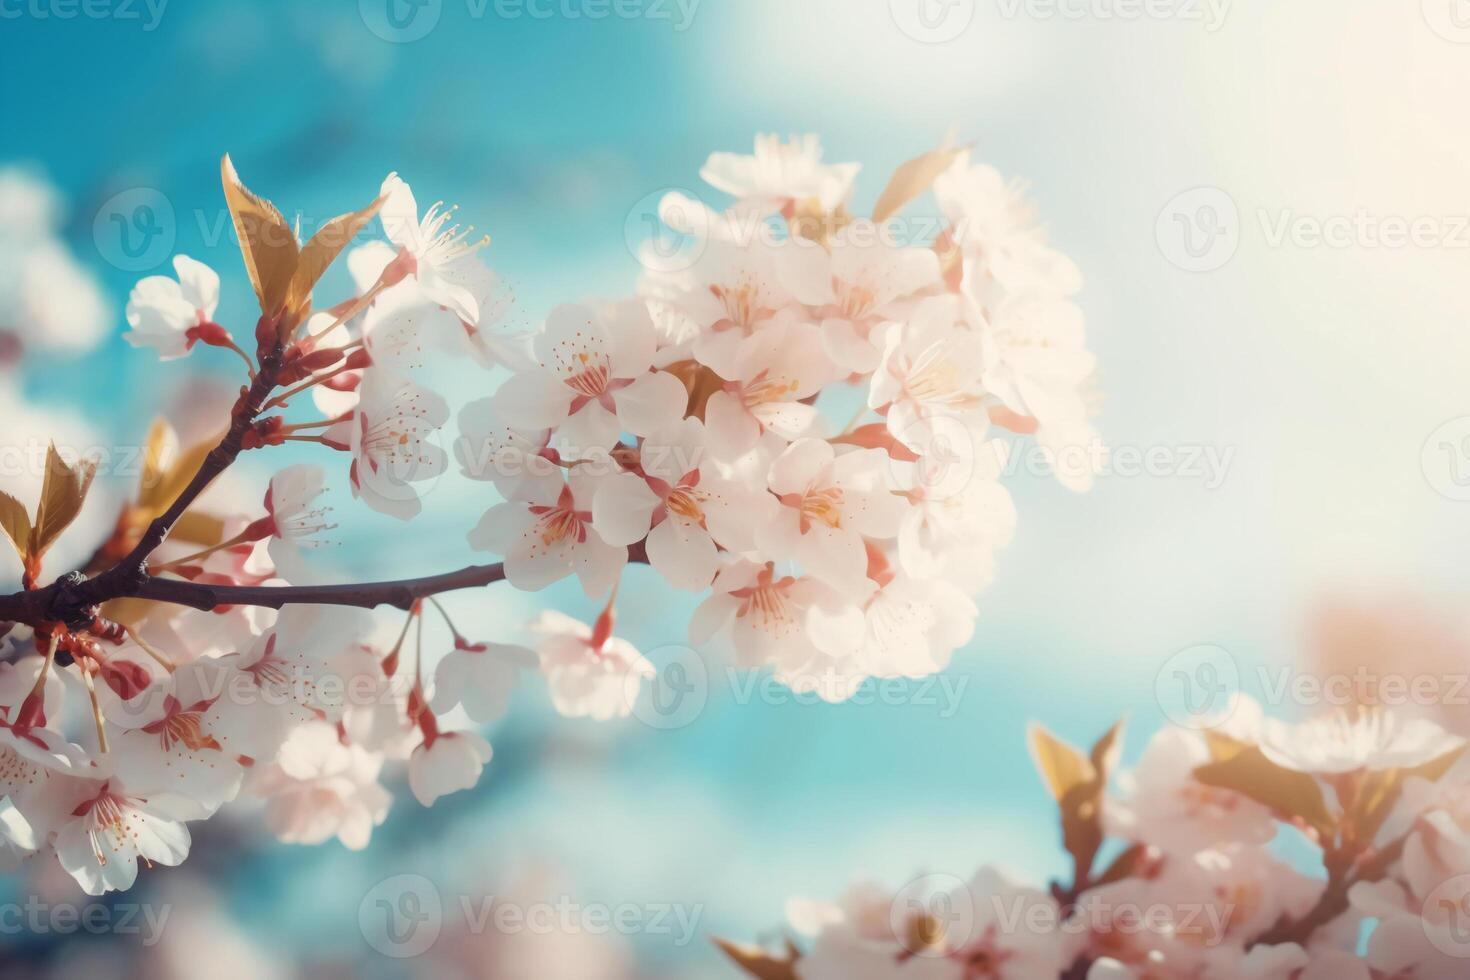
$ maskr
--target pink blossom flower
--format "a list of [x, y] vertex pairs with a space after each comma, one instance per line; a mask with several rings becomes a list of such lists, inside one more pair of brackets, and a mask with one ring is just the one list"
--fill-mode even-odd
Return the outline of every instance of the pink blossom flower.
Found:
[[140, 280], [131, 292], [126, 310], [126, 319], [131, 329], [123, 336], [133, 347], [153, 347], [163, 361], [186, 355], [203, 334], [210, 332], [218, 336], [228, 336], [213, 320], [219, 299], [219, 275], [202, 263], [183, 255], [177, 255], [172, 259], [177, 279], [161, 276], [150, 276]]
[[412, 792], [423, 806], [431, 806], [440, 797], [473, 787], [477, 783], [485, 765], [491, 761], [492, 748], [484, 738], [470, 731], [455, 731], [427, 737], [413, 752], [409, 760], [409, 781]]
[[683, 415], [688, 393], [681, 382], [669, 373], [651, 370], [657, 339], [644, 303], [637, 301], [617, 304], [600, 310], [569, 304], [559, 306], [548, 316], [544, 330], [532, 339], [538, 368], [513, 375], [495, 394], [495, 411], [511, 426], [527, 430], [556, 428], [559, 442], [575, 453], [612, 448], [623, 430], [642, 436]]
[[581, 474], [574, 470], [555, 492], [540, 484], [527, 487], [528, 499], [505, 502], [489, 509], [468, 536], [471, 547], [503, 555], [507, 581], [518, 588], [535, 591], [571, 574], [577, 575], [588, 595], [600, 595], [609, 591], [627, 560], [627, 549], [608, 544], [593, 526], [591, 509], [597, 486], [597, 478]]
[[629, 643], [611, 635], [612, 624], [610, 611], [603, 612], [595, 629], [553, 610], [543, 612], [531, 629], [538, 635], [537, 649], [555, 709], [565, 717], [587, 717], [600, 721], [626, 716], [631, 712], [640, 684], [655, 673], [653, 666]]

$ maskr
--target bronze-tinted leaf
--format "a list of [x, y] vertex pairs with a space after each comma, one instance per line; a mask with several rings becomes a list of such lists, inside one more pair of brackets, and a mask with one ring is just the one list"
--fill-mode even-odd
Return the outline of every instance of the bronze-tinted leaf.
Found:
[[880, 196], [874, 209], [873, 218], [874, 222], [884, 222], [929, 188], [937, 177], [950, 167], [964, 148], [950, 146], [946, 144], [910, 160], [898, 167]]
[[244, 262], [263, 314], [273, 315], [284, 310], [298, 262], [299, 248], [295, 232], [273, 204], [249, 191], [240, 180], [227, 153], [222, 159], [221, 172], [225, 197], [239, 241]]
[[779, 957], [759, 947], [741, 945], [717, 938], [713, 941], [731, 960], [747, 974], [760, 980], [797, 980], [795, 964], [800, 955], [789, 943], [785, 957]]
[[1195, 779], [1204, 784], [1235, 791], [1266, 806], [1283, 819], [1299, 818], [1325, 836], [1333, 832], [1335, 821], [1328, 809], [1320, 787], [1312, 776], [1283, 768], [1270, 761], [1258, 747], [1247, 747], [1226, 759], [1205, 764], [1194, 770]]
[[386, 199], [386, 194], [360, 210], [335, 217], [322, 226], [302, 248], [290, 285], [286, 304], [288, 313], [287, 319], [293, 326], [301, 321], [309, 308], [312, 290], [326, 270], [344, 249], [377, 214]]
[[1040, 725], [1033, 723], [1029, 728], [1029, 741], [1036, 766], [1052, 795], [1060, 803], [1077, 787], [1092, 782], [1096, 774], [1093, 764], [1078, 750], [1057, 738]]
[[174, 525], [169, 536], [171, 540], [211, 547], [224, 540], [224, 522], [221, 518], [208, 514], [188, 511]]
[[28, 550], [31, 525], [26, 508], [20, 501], [6, 493], [0, 492], [0, 525], [20, 556], [24, 558]]
[[166, 422], [155, 423], [144, 462], [144, 474], [139, 488], [137, 506], [149, 520], [163, 513], [182, 492], [203, 465], [207, 456], [218, 440], [210, 439], [181, 450]]
[[82, 459], [75, 467], [68, 466], [52, 444], [48, 449], [42, 491], [29, 541], [29, 555], [38, 560], [75, 518], [82, 507], [96, 471], [96, 462]]

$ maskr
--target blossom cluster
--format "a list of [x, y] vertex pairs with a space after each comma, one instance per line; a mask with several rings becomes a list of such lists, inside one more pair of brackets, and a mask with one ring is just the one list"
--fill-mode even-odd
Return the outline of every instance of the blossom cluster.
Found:
[[[1446, 980], [1466, 976], [1470, 898], [1470, 769], [1463, 740], [1424, 718], [1360, 706], [1289, 723], [1265, 717], [1257, 703], [1241, 695], [1207, 727], [1169, 727], [1153, 735], [1132, 770], [1116, 772], [1121, 728], [1115, 727], [1086, 755], [1036, 727], [1030, 737], [1037, 766], [1060, 806], [1063, 842], [1077, 870], [1073, 882], [1029, 886], [992, 864], [965, 878], [931, 873], [898, 890], [861, 882], [835, 903], [794, 900], [788, 906], [789, 926], [804, 939], [780, 952], [722, 943], [733, 960], [752, 975], [810, 980], [1039, 980], [1050, 977], [1095, 980]], [[1291, 855], [1304, 847], [1320, 852], [1321, 871], [1309, 875]]]
[[[402, 763], [412, 795], [424, 805], [475, 785], [493, 752], [478, 727], [499, 719], [522, 672], [539, 671], [559, 714], [603, 720], [627, 715], [655, 666], [613, 631], [619, 583], [629, 562], [647, 563], [670, 588], [706, 594], [690, 625], [691, 642], [728, 645], [738, 662], [834, 702], [848, 698], [865, 679], [934, 674], [969, 637], [995, 552], [1011, 537], [1016, 511], [1000, 480], [1007, 434], [1031, 435], [1053, 449], [1093, 441], [1086, 391], [1093, 365], [1083, 343], [1076, 268], [1047, 246], [1018, 190], [959, 148], [943, 147], [900, 167], [868, 221], [848, 212], [857, 166], [824, 164], [817, 140], [759, 138], [753, 155], [712, 154], [702, 176], [735, 200], [721, 212], [675, 194], [660, 212], [687, 240], [679, 261], [649, 261], [635, 296], [556, 306], [530, 334], [502, 327], [512, 294], [481, 257], [485, 242], [440, 203], [422, 209], [406, 181], [389, 174], [372, 205], [328, 222], [306, 243], [273, 205], [247, 190], [226, 157], [224, 189], [262, 315], [245, 347], [220, 321], [221, 276], [188, 255], [137, 284], [126, 305], [127, 342], [170, 361], [207, 346], [238, 354], [249, 370], [226, 437], [185, 446], [163, 422], [154, 427], [139, 488], [81, 574], [102, 582], [142, 547], [148, 582], [187, 586], [197, 603], [118, 596], [65, 621], [32, 621], [10, 627], [0, 659], [0, 861], [50, 854], [92, 895], [132, 886], [140, 863], [176, 866], [191, 846], [188, 826], [240, 798], [255, 799], [281, 841], [364, 847], [392, 803], [386, 767]], [[422, 512], [421, 490], [453, 461], [491, 500], [467, 541], [503, 559], [479, 578], [534, 592], [571, 575], [605, 608], [590, 625], [549, 610], [528, 627], [525, 644], [473, 640], [455, 626], [435, 583], [362, 602], [315, 598], [322, 573], [309, 554], [336, 526], [321, 500], [334, 472], [368, 508], [408, 521]], [[0, 522], [21, 560], [25, 590], [45, 589], [41, 566], [52, 543], [81, 511], [93, 470], [52, 451], [36, 509], [0, 493]], [[197, 477], [220, 457], [289, 443], [307, 445], [338, 464], [298, 463], [276, 472], [258, 505], [221, 485], [195, 500]], [[500, 383], [455, 411], [425, 373], [444, 358], [470, 358]], [[874, 232], [931, 185], [945, 218], [941, 232], [910, 245]], [[340, 252], [355, 286], [337, 305], [315, 306], [312, 290]], [[431, 663], [423, 635], [428, 617], [445, 624], [453, 647]], [[351, 608], [376, 601], [405, 607], [398, 618]], [[1085, 489], [1090, 473], [1062, 472], [1069, 487]], [[857, 414], [840, 429], [828, 419], [841, 409]], [[386, 240], [361, 240], [376, 219]]]

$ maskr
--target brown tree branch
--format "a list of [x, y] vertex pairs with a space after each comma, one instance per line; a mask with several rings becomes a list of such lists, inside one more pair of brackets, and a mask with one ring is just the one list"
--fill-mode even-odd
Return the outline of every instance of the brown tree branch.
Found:
[[207, 487], [239, 457], [246, 433], [251, 429], [272, 391], [276, 388], [285, 357], [284, 347], [279, 344], [259, 352], [260, 369], [233, 408], [230, 427], [217, 446], [206, 457], [198, 471], [165, 512], [150, 523], [128, 555], [90, 580], [78, 572], [70, 572], [44, 587], [0, 597], [0, 621], [11, 620], [36, 625], [43, 622], [59, 622], [75, 629], [93, 620], [99, 605], [111, 599], [137, 596], [152, 581], [147, 571], [147, 560], [166, 539], [175, 524], [194, 503]]
[[411, 579], [370, 583], [305, 586], [218, 586], [180, 580], [150, 577], [133, 597], [185, 606], [206, 611], [228, 605], [252, 605], [279, 609], [286, 604], [323, 604], [370, 608], [387, 605], [406, 610], [416, 601], [446, 592], [487, 585], [504, 579], [503, 563], [469, 566], [457, 571]]

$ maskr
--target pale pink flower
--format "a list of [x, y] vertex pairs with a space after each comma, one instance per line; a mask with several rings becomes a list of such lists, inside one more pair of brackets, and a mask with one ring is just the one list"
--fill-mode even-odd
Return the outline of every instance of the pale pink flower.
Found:
[[125, 313], [130, 329], [123, 338], [135, 347], [153, 347], [161, 359], [168, 360], [186, 355], [199, 337], [199, 331], [212, 327], [222, 335], [223, 331], [212, 323], [219, 299], [219, 275], [202, 263], [183, 255], [177, 255], [172, 259], [177, 279], [161, 276], [149, 276], [139, 281], [130, 294]]
[[138, 862], [173, 867], [185, 860], [192, 842], [184, 820], [199, 816], [197, 807], [183, 796], [164, 792], [135, 793], [115, 779], [96, 780], [75, 780], [67, 789], [68, 796], [63, 815], [55, 829], [53, 846], [61, 865], [87, 894], [97, 896], [113, 890], [128, 890], [136, 880]]
[[525, 499], [559, 491], [566, 471], [559, 465], [560, 454], [549, 447], [552, 430], [525, 431], [512, 428], [502, 421], [493, 397], [472, 401], [461, 409], [458, 419], [460, 436], [454, 443], [455, 454], [463, 475], [474, 480], [491, 482], [506, 499]]
[[645, 539], [648, 561], [676, 588], [698, 591], [707, 587], [717, 570], [719, 547], [735, 552], [746, 551], [754, 544], [754, 528], [771, 516], [775, 502], [768, 494], [725, 477], [705, 451], [705, 432], [698, 420], [687, 419], [645, 439], [640, 445], [638, 471], [615, 474], [600, 482], [593, 503], [593, 523], [606, 542], [616, 545], [630, 545]]
[[420, 221], [418, 206], [409, 185], [394, 173], [384, 180], [381, 191], [387, 197], [379, 214], [386, 235], [398, 250], [398, 261], [404, 262], [426, 297], [435, 303], [452, 311], [463, 321], [474, 324], [480, 321], [479, 303], [471, 287], [475, 276], [475, 252], [488, 243], [488, 237], [472, 238], [473, 226], [462, 231], [458, 224], [448, 225], [456, 208], [444, 208], [441, 201], [431, 205]]
[[518, 589], [539, 590], [571, 574], [577, 574], [588, 596], [607, 594], [628, 558], [626, 548], [607, 544], [593, 526], [591, 510], [598, 480], [573, 470], [557, 490], [540, 484], [526, 486], [527, 499], [505, 502], [489, 509], [468, 536], [471, 547], [503, 555], [507, 580]]
[[951, 298], [941, 297], [920, 303], [909, 322], [892, 326], [886, 329], [882, 358], [869, 387], [868, 407], [884, 412], [889, 431], [900, 441], [916, 449], [923, 422], [937, 416], [947, 419], [975, 419], [965, 427], [983, 431], [985, 391], [983, 380], [986, 352], [981, 335], [961, 325], [959, 312]]
[[1466, 741], [1444, 731], [1431, 721], [1381, 709], [1333, 711], [1296, 724], [1268, 718], [1263, 721], [1259, 737], [1259, 747], [1272, 762], [1289, 769], [1314, 775], [1333, 775], [1362, 770], [1374, 771], [1414, 767], [1440, 758], [1463, 747]]
[[839, 232], [824, 250], [809, 243], [791, 243], [783, 248], [778, 268], [788, 289], [803, 303], [813, 308], [813, 318], [820, 323], [823, 343], [830, 359], [846, 371], [869, 373], [878, 366], [881, 354], [872, 334], [883, 323], [907, 320], [910, 305], [925, 293], [941, 287], [939, 263], [933, 250], [902, 247], [879, 239], [870, 241]]
[[459, 705], [473, 721], [483, 724], [498, 720], [505, 712], [520, 669], [537, 667], [536, 655], [526, 647], [491, 643], [468, 643], [457, 639], [455, 649], [440, 660], [435, 670], [433, 695], [431, 705], [436, 714], [443, 714]]
[[1121, 838], [1146, 843], [1171, 853], [1188, 855], [1211, 846], [1232, 842], [1264, 844], [1275, 836], [1275, 819], [1267, 808], [1234, 791], [1205, 785], [1194, 778], [1194, 770], [1213, 760], [1208, 745], [1197, 732], [1168, 727], [1153, 736], [1135, 768], [1119, 776], [1124, 798], [1108, 798], [1103, 813], [1108, 830]]
[[286, 740], [275, 763], [252, 778], [251, 789], [266, 800], [266, 825], [284, 843], [316, 845], [334, 837], [349, 849], [360, 850], [368, 845], [373, 828], [385, 821], [392, 797], [377, 781], [383, 758], [350, 742], [345, 745], [335, 726], [322, 722], [313, 722], [294, 728]]
[[157, 682], [132, 703], [126, 717], [115, 723], [109, 718], [111, 755], [117, 776], [133, 791], [145, 796], [156, 791], [180, 795], [195, 809], [194, 818], [209, 817], [222, 805], [236, 797], [245, 774], [237, 756], [226, 750], [215, 722], [230, 704], [228, 698], [216, 709], [224, 694], [230, 668], [216, 661], [201, 661], [179, 669]]
[[808, 323], [773, 324], [741, 346], [722, 389], [713, 393], [706, 404], [705, 417], [709, 451], [720, 461], [731, 462], [753, 449], [765, 432], [772, 432], [787, 441], [816, 433], [822, 415], [816, 407], [803, 401], [814, 395], [838, 373], [824, 353], [817, 329]]
[[1047, 245], [1045, 232], [1037, 222], [1034, 206], [1024, 198], [1024, 184], [1006, 181], [992, 166], [971, 164], [970, 151], [962, 151], [951, 167], [934, 181], [934, 193], [942, 211], [951, 224], [953, 236], [963, 250], [966, 263], [965, 275], [977, 290], [992, 285], [1010, 291], [1038, 290], [1067, 296], [1081, 288], [1081, 274], [1073, 262]]
[[271, 479], [264, 501], [269, 537], [267, 551], [278, 572], [291, 581], [302, 581], [311, 574], [302, 556], [303, 548], [320, 546], [323, 542], [317, 535], [335, 528], [326, 518], [331, 508], [312, 505], [325, 489], [325, 472], [315, 464], [296, 464], [280, 471]]
[[474, 732], [459, 731], [437, 734], [426, 738], [413, 752], [409, 760], [409, 784], [414, 795], [423, 806], [431, 806], [440, 797], [473, 787], [478, 781], [485, 765], [491, 761], [492, 748], [486, 740]]
[[777, 576], [773, 563], [758, 564], [738, 558], [721, 569], [712, 584], [712, 594], [696, 609], [688, 629], [691, 644], [703, 645], [719, 634], [726, 634], [743, 667], [757, 667], [770, 664], [793, 671], [801, 671], [828, 651], [843, 654], [858, 646], [864, 625], [862, 613], [824, 582], [812, 577]]
[[538, 636], [537, 649], [554, 707], [565, 717], [587, 717], [601, 722], [630, 714], [640, 685], [655, 674], [655, 670], [639, 651], [626, 641], [611, 635], [611, 615], [606, 610], [599, 619], [596, 629], [553, 610], [546, 610], [531, 628]]
[[600, 310], [568, 303], [551, 310], [543, 330], [531, 341], [538, 368], [514, 374], [495, 394], [495, 410], [508, 425], [525, 430], [556, 428], [558, 443], [574, 455], [612, 448], [623, 430], [642, 436], [683, 415], [688, 396], [683, 384], [670, 373], [651, 370], [657, 339], [645, 305], [640, 300], [611, 305]]
[[775, 517], [756, 528], [756, 543], [763, 555], [778, 560], [796, 560], [804, 569], [843, 589], [860, 588], [868, 568], [864, 538], [886, 539], [896, 536], [904, 513], [904, 502], [888, 489], [889, 459], [881, 450], [854, 449], [838, 454], [829, 442], [807, 438], [792, 443], [769, 467], [769, 488], [782, 504]]
[[421, 503], [414, 484], [438, 478], [447, 467], [447, 455], [430, 437], [449, 419], [448, 405], [440, 395], [414, 383], [394, 377], [381, 370], [367, 370], [361, 387], [359, 401], [352, 416], [329, 429], [325, 437], [334, 444], [347, 447], [352, 456], [350, 479], [353, 493], [375, 510], [406, 521], [421, 512]]
[[819, 137], [813, 134], [789, 137], [785, 142], [776, 134], [757, 134], [753, 154], [711, 153], [699, 175], [710, 185], [761, 211], [780, 211], [792, 204], [814, 199], [824, 210], [831, 211], [847, 200], [860, 163], [822, 164], [823, 151]]

